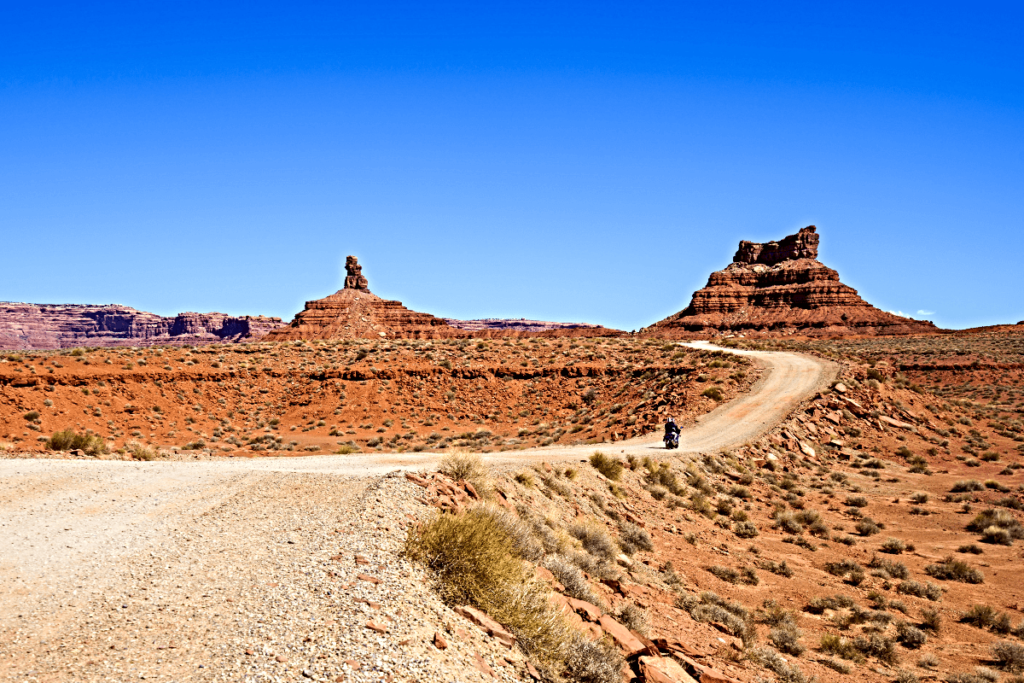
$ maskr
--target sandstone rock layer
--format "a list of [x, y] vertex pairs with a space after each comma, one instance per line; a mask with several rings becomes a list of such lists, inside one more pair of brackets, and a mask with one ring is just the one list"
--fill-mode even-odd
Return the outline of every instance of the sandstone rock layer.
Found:
[[181, 345], [256, 341], [273, 329], [283, 324], [280, 319], [261, 316], [231, 316], [220, 313], [181, 313], [173, 317], [165, 317], [119, 305], [58, 305], [19, 303], [0, 303], [0, 349], [55, 349], [77, 347]]
[[644, 335], [666, 337], [738, 333], [760, 335], [798, 334], [809, 336], [830, 336], [922, 333], [939, 331], [931, 322], [913, 320], [882, 311], [863, 300], [854, 289], [840, 282], [838, 273], [817, 260], [819, 237], [814, 226], [808, 226], [780, 241], [763, 244], [741, 241], [732, 263], [723, 270], [711, 274], [706, 286], [694, 294], [687, 308], [643, 330]]

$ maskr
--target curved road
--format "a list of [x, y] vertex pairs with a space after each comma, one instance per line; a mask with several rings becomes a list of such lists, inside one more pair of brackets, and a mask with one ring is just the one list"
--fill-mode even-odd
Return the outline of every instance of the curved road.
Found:
[[[0, 459], [0, 560], [0, 627], [21, 612], [31, 612], [42, 603], [69, 595], [68, 587], [98, 583], [121, 558], [159, 542], [169, 525], [179, 525], [221, 505], [267, 476], [320, 475], [335, 482], [343, 478], [352, 490], [364, 488], [371, 477], [399, 469], [416, 470], [434, 467], [442, 456], [436, 453], [244, 459], [186, 462], [149, 462]], [[764, 376], [748, 393], [708, 413], [683, 431], [679, 453], [710, 451], [739, 446], [757, 438], [783, 420], [798, 405], [826, 385], [836, 373], [833, 364], [811, 357], [784, 352], [730, 351], [754, 358], [765, 370]], [[531, 462], [578, 459], [595, 450], [595, 446], [550, 447], [485, 455], [485, 462], [497, 466]], [[623, 454], [665, 453], [659, 438], [649, 436], [615, 443], [613, 448]], [[287, 515], [288, 501], [267, 501], [268, 509], [280, 505], [275, 514]], [[716, 348], [704, 341], [686, 345], [704, 349]]]

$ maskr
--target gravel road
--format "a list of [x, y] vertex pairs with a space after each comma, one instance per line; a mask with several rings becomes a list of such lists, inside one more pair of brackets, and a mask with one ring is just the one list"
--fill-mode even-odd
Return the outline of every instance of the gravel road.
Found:
[[[443, 673], [482, 655], [502, 678], [518, 679], [524, 665], [468, 633], [444, 653], [420, 646], [427, 638], [424, 613], [446, 620], [448, 613], [425, 588], [418, 569], [395, 559], [409, 518], [423, 508], [413, 501], [414, 487], [387, 472], [428, 469], [440, 459], [438, 454], [377, 454], [178, 462], [75, 461], [35, 459], [0, 459], [0, 675], [7, 680], [293, 680], [378, 680], [391, 673], [396, 679], [443, 680]], [[787, 353], [735, 351], [755, 358], [766, 370], [751, 392], [721, 407], [684, 429], [680, 452], [710, 451], [736, 446], [757, 438], [832, 379], [835, 367], [819, 359]], [[493, 466], [586, 457], [594, 446], [543, 448], [484, 456]], [[614, 451], [643, 454], [662, 449], [659, 439], [649, 437], [614, 443]], [[369, 571], [383, 582], [372, 585], [356, 579], [356, 553], [370, 557]], [[387, 636], [365, 628], [370, 619], [389, 628]]]

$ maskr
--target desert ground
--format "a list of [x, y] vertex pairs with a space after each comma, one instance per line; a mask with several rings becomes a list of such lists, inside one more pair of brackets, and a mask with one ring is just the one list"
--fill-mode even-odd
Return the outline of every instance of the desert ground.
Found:
[[[136, 459], [130, 446], [97, 458], [12, 448], [3, 462], [0, 527], [11, 541], [0, 556], [0, 673], [11, 680], [528, 680], [534, 677], [597, 680], [601, 656], [583, 648], [595, 661], [553, 657], [522, 636], [514, 648], [458, 611], [436, 565], [409, 549], [439, 518], [470, 519], [476, 510], [499, 510], [527, 529], [507, 540], [580, 633], [624, 659], [629, 676], [666, 680], [906, 680], [1009, 681], [1015, 674], [1024, 595], [1019, 579], [1020, 418], [1018, 336], [995, 332], [971, 337], [787, 342], [785, 352], [737, 347], [729, 358], [700, 344], [678, 350], [647, 344], [648, 354], [693, 371], [685, 376], [662, 365], [635, 389], [609, 371], [591, 413], [605, 442], [570, 431], [585, 402], [548, 416], [546, 436], [508, 400], [498, 412], [434, 411], [438, 426], [462, 428], [483, 417], [487, 439], [452, 439], [446, 448], [389, 448], [358, 429], [349, 454], [276, 457], [273, 452], [235, 449], [169, 450], [154, 444], [155, 460]], [[655, 416], [678, 412], [686, 421], [680, 451], [665, 452], [644, 409], [659, 389], [676, 392]], [[547, 392], [568, 403], [591, 388], [555, 372]], [[719, 403], [702, 395], [708, 370], [733, 375]], [[12, 388], [4, 398], [20, 411], [32, 386]], [[638, 651], [613, 625], [623, 624], [646, 648]], [[627, 438], [619, 430], [641, 423], [647, 431]], [[512, 443], [526, 423], [533, 443]], [[406, 419], [433, 416], [415, 405]], [[466, 470], [452, 464], [476, 457], [480, 461]], [[331, 443], [314, 429], [309, 442]], [[598, 415], [613, 400], [624, 407]]]

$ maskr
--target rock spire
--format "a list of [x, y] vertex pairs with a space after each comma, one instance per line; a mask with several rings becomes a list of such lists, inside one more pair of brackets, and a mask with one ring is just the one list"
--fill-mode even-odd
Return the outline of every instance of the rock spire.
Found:
[[368, 279], [362, 275], [362, 267], [355, 256], [349, 255], [346, 260], [346, 276], [344, 284], [344, 289], [354, 289], [368, 292]]

